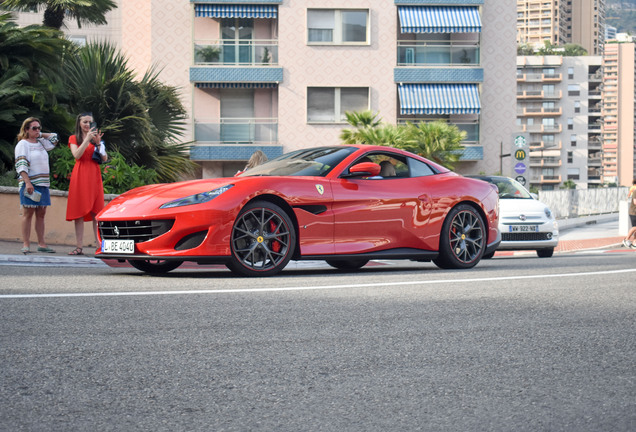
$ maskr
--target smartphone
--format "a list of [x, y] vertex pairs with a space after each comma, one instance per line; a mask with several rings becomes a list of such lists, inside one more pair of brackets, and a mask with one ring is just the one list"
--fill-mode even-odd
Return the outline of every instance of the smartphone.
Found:
[[95, 122], [91, 122], [90, 127], [91, 131], [93, 129], [97, 129], [97, 123]]

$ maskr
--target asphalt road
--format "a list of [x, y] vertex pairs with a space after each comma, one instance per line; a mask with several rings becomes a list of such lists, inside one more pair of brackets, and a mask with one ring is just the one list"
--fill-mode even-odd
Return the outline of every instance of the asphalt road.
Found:
[[443, 271], [428, 263], [378, 263], [351, 274], [323, 268], [286, 270], [281, 276], [262, 279], [237, 278], [220, 269], [183, 270], [161, 277], [146, 276], [130, 268], [0, 266], [0, 429], [4, 431], [407, 431], [636, 431], [636, 254], [632, 251], [562, 254], [546, 260], [533, 256], [496, 258], [484, 261], [471, 271]]

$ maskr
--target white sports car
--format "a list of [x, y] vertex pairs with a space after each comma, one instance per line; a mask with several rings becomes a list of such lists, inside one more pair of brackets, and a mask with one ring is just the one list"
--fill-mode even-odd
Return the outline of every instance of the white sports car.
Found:
[[[497, 185], [499, 192], [499, 204], [500, 208], [499, 229], [502, 235], [502, 240], [497, 250], [536, 250], [539, 257], [551, 257], [559, 240], [558, 224], [548, 206], [543, 203], [530, 193], [517, 181], [508, 177], [496, 176], [470, 176]], [[492, 252], [483, 258], [490, 258], [495, 254]]]

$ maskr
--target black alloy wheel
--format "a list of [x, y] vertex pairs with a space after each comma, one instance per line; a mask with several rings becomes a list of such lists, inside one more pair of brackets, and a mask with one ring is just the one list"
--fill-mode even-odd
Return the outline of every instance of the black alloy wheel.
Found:
[[438, 258], [434, 260], [434, 263], [441, 268], [448, 269], [465, 269], [474, 267], [480, 260], [484, 252], [487, 240], [487, 235], [484, 222], [482, 218], [472, 206], [465, 204], [461, 204], [452, 209], [444, 222], [440, 236], [440, 245]]
[[278, 205], [265, 201], [255, 201], [245, 206], [239, 214], [232, 229], [231, 242], [231, 256], [230, 261], [227, 265], [231, 271], [244, 276], [269, 276], [279, 273], [287, 264], [293, 255], [296, 243], [296, 233], [291, 219]]

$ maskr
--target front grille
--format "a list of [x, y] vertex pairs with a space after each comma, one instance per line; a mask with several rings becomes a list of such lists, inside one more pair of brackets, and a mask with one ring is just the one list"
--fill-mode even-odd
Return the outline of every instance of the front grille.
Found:
[[168, 220], [137, 220], [115, 221], [100, 221], [99, 224], [100, 235], [102, 239], [107, 239], [134, 240], [135, 243], [145, 242], [153, 239], [169, 231], [172, 227], [174, 223], [174, 219]]
[[502, 241], [541, 241], [550, 240], [552, 237], [552, 233], [539, 233], [533, 232], [535, 233], [502, 233]]

